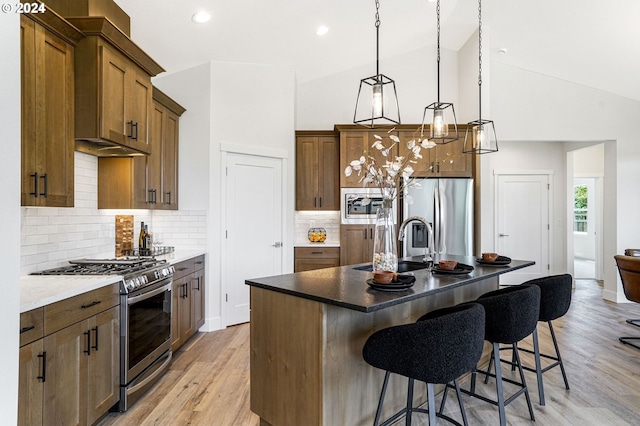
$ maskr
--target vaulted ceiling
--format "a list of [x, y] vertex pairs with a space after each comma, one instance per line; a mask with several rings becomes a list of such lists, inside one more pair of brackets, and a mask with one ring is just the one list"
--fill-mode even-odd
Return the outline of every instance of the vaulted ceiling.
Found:
[[[131, 37], [170, 73], [210, 61], [221, 61], [293, 65], [299, 83], [315, 79], [369, 63], [375, 58], [375, 0], [115, 0], [131, 16]], [[484, 31], [492, 49], [483, 52], [495, 61], [640, 100], [640, 0], [485, 0], [482, 4]], [[380, 60], [435, 43], [436, 3], [425, 0], [380, 0]], [[478, 3], [474, 0], [441, 0], [442, 46], [457, 51], [478, 26]], [[214, 17], [207, 24], [195, 24], [190, 17], [201, 8], [211, 12]], [[315, 32], [318, 25], [327, 25], [329, 32], [320, 38]], [[497, 53], [499, 48], [507, 48], [507, 54]]]

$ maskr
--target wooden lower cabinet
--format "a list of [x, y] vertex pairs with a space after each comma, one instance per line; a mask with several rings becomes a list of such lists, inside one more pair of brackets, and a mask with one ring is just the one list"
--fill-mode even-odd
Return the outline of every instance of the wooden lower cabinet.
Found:
[[294, 272], [299, 272], [319, 269], [331, 267], [340, 266], [340, 247], [320, 247], [316, 248], [312, 247], [294, 247]]
[[340, 236], [340, 265], [348, 265], [368, 262], [372, 262], [374, 236], [375, 230], [373, 225], [341, 225]]
[[44, 384], [41, 378], [43, 374], [43, 366], [44, 340], [40, 339], [36, 341], [21, 347], [19, 351], [19, 384], [18, 407], [18, 425], [43, 425], [43, 398]]
[[190, 297], [192, 293], [191, 288], [191, 274], [174, 281], [173, 293], [172, 320], [172, 350], [176, 350], [185, 343], [188, 338], [195, 333], [193, 319], [192, 298]]
[[[119, 401], [119, 357], [120, 353], [119, 306], [114, 306], [104, 311], [97, 313], [51, 333], [20, 348], [18, 412], [18, 425], [92, 425]], [[71, 307], [66, 311], [69, 317], [74, 317]], [[47, 319], [45, 315], [45, 330], [47, 326]]]
[[172, 350], [175, 351], [186, 342], [189, 338], [193, 336], [204, 323], [204, 294], [205, 290], [204, 269], [204, 256], [200, 256], [195, 258], [180, 262], [174, 265], [175, 270], [172, 299], [173, 300], [172, 311]]

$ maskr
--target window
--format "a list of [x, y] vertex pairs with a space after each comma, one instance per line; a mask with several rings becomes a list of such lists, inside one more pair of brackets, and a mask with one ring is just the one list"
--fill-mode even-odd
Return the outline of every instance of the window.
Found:
[[584, 185], [574, 186], [574, 232], [587, 233], [587, 223], [588, 215], [587, 211], [588, 201], [588, 195], [587, 186]]

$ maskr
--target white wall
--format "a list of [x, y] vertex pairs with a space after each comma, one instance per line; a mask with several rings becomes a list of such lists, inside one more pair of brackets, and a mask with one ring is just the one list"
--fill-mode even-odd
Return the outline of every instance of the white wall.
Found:
[[618, 301], [624, 300], [613, 256], [631, 246], [640, 239], [640, 229], [637, 225], [636, 213], [640, 208], [640, 196], [635, 187], [640, 178], [640, 145], [636, 122], [640, 112], [640, 102], [635, 101], [598, 90], [494, 62], [492, 66], [492, 106], [494, 119], [501, 130], [499, 136], [505, 140], [534, 141], [538, 140], [575, 141], [605, 141], [604, 168], [605, 172], [604, 187], [604, 288], [603, 295], [607, 300]]
[[[319, 79], [299, 84], [296, 89], [296, 119], [295, 126], [296, 130], [332, 130], [335, 124], [353, 124], [355, 106], [361, 79], [375, 75], [375, 62], [371, 62], [367, 65]], [[424, 108], [437, 100], [436, 51], [434, 45], [380, 61], [380, 72], [395, 81], [398, 97], [401, 122], [409, 124], [421, 124]], [[441, 48], [441, 87], [440, 102], [453, 102], [457, 113], [458, 91], [458, 56], [456, 52]]]
[[2, 271], [2, 309], [0, 309], [0, 339], [3, 343], [3, 349], [0, 353], [0, 364], [4, 366], [0, 387], [0, 409], [3, 424], [17, 424], [17, 419], [19, 324], [19, 310], [20, 220], [20, 92], [20, 44], [19, 13], [2, 13], [0, 17], [0, 53], [4, 64], [0, 68], [0, 125], [2, 131], [2, 154], [0, 158], [0, 215], [0, 228], [2, 232], [2, 244], [0, 244], [0, 267]]
[[[181, 169], [179, 177], [181, 200], [187, 199], [188, 205], [206, 205], [208, 212], [207, 234], [208, 238], [208, 266], [206, 306], [206, 321], [203, 331], [224, 328], [221, 275], [221, 253], [223, 242], [221, 225], [224, 209], [221, 190], [223, 182], [221, 144], [229, 144], [255, 151], [268, 150], [284, 152], [286, 157], [284, 179], [286, 183], [286, 195], [284, 251], [285, 273], [293, 270], [295, 167], [294, 87], [295, 83], [293, 68], [286, 66], [212, 62], [187, 70], [156, 78], [153, 83], [187, 109], [180, 124], [180, 145]], [[182, 167], [199, 167], [197, 172], [183, 174]], [[184, 166], [182, 159], [193, 158]]]

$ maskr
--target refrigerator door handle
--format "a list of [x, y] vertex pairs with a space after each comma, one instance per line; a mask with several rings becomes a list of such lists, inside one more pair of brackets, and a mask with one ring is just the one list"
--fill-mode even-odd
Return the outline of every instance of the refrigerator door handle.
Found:
[[434, 216], [434, 247], [432, 249], [433, 252], [438, 253], [442, 253], [442, 236], [445, 231], [443, 228], [443, 219], [442, 221], [443, 213], [441, 201], [442, 201], [440, 187], [439, 183], [435, 188], [434, 195], [434, 205], [435, 209]]

